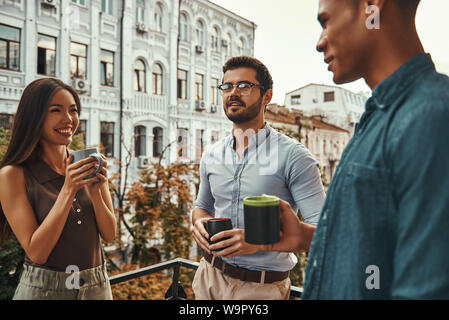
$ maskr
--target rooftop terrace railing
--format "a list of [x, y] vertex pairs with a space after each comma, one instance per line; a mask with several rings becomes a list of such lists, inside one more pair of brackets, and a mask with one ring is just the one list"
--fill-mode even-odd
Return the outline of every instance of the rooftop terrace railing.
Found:
[[[198, 268], [199, 264], [200, 263], [180, 258], [175, 259], [146, 267], [135, 270], [110, 277], [110, 284], [112, 285], [127, 281], [151, 274], [159, 272], [164, 270], [173, 269], [172, 284], [168, 289], [165, 295], [167, 300], [184, 300], [187, 298], [181, 294], [183, 292], [181, 283], [179, 283], [180, 268], [184, 267], [195, 270]], [[294, 286], [291, 286], [290, 296], [298, 298], [301, 298], [302, 292], [302, 288]]]

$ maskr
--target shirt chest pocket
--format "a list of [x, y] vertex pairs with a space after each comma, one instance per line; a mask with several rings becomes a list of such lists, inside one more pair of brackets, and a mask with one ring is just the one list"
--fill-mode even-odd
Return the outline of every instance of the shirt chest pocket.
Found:
[[368, 225], [372, 227], [373, 232], [380, 232], [375, 227], [381, 227], [387, 221], [389, 212], [392, 213], [392, 197], [391, 186], [389, 182], [389, 174], [387, 169], [373, 167], [363, 164], [352, 162], [347, 165], [346, 174], [344, 178], [342, 198], [343, 208], [348, 213], [349, 221], [357, 228], [365, 229]]

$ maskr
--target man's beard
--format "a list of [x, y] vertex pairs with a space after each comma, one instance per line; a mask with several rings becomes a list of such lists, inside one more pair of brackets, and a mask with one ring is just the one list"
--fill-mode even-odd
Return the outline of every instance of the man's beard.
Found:
[[233, 114], [230, 114], [226, 111], [230, 108], [229, 107], [225, 107], [224, 109], [225, 113], [229, 120], [233, 122], [234, 123], [239, 124], [248, 122], [256, 118], [260, 112], [260, 111], [262, 104], [262, 98], [264, 97], [260, 97], [260, 99], [253, 104], [248, 107], [246, 105], [242, 100], [236, 99], [229, 100], [228, 105], [233, 102], [238, 102], [242, 104], [243, 106], [238, 108], [243, 108], [244, 110], [239, 111]]

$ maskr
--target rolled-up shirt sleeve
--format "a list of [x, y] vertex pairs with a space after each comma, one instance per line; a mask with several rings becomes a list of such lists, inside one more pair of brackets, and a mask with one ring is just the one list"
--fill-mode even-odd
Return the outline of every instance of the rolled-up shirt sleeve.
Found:
[[195, 203], [195, 208], [198, 208], [207, 211], [210, 215], [215, 216], [215, 210], [214, 208], [215, 200], [212, 194], [207, 173], [205, 157], [207, 157], [207, 153], [205, 152], [200, 162], [200, 184], [198, 194]]
[[318, 163], [311, 153], [301, 144], [295, 144], [290, 151], [286, 169], [286, 174], [287, 184], [295, 202], [304, 218], [306, 223], [316, 225], [319, 220], [321, 210], [325, 200], [325, 195]]

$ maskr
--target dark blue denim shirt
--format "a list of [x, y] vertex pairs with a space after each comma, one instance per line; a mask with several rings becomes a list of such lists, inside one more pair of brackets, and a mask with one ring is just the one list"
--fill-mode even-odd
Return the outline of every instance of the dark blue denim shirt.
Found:
[[436, 72], [429, 54], [420, 54], [412, 58], [376, 87], [366, 105], [366, 109], [355, 129], [355, 134], [344, 151], [328, 193], [311, 247], [306, 273], [303, 299], [449, 299], [449, 78]]

